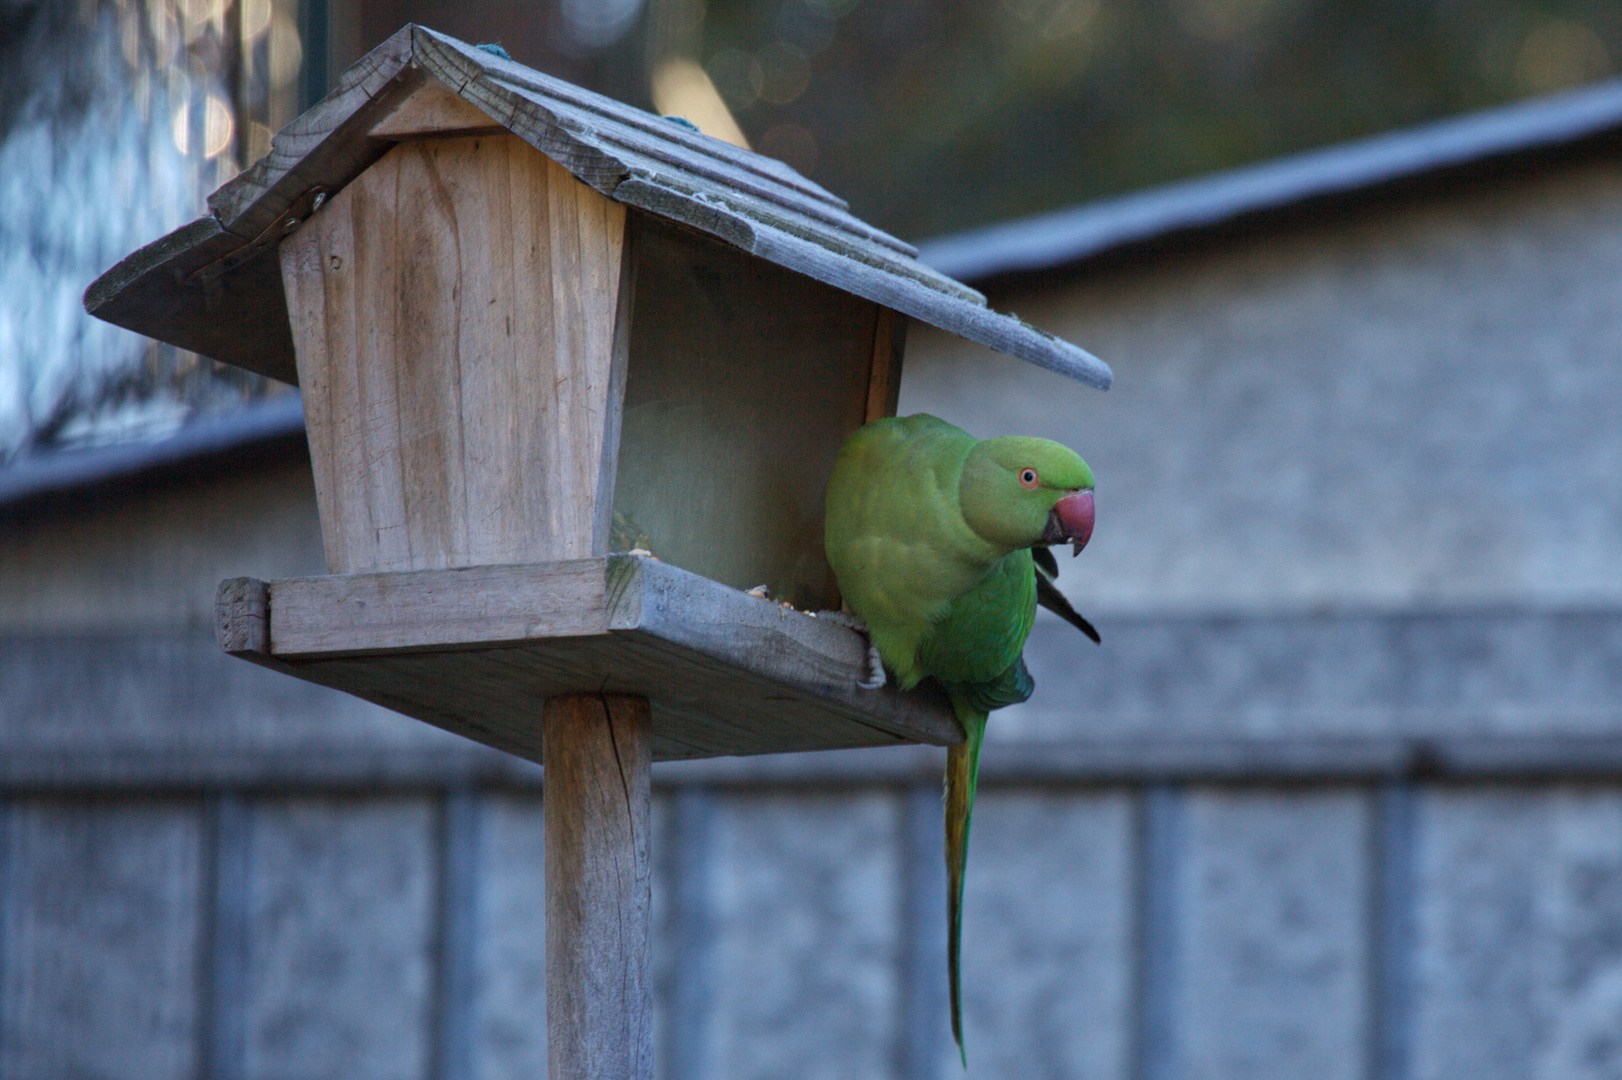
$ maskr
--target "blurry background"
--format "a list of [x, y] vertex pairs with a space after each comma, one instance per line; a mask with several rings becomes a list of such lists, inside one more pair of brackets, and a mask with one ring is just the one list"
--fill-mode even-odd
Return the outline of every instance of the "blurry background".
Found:
[[702, 71], [752, 147], [782, 159], [850, 201], [856, 214], [908, 240], [934, 236], [1601, 79], [1622, 63], [1622, 8], [1602, 0], [1131, 0], [495, 0], [472, 4], [409, 0], [7, 0], [0, 10], [0, 388], [0, 456], [168, 427], [221, 399], [265, 392], [158, 346], [148, 347], [79, 314], [81, 288], [119, 257], [201, 212], [203, 195], [267, 150], [269, 135], [324, 93], [337, 73], [408, 20], [472, 41], [499, 41], [518, 61], [648, 108], [663, 84], [667, 111], [696, 111], [691, 72]]
[[[221, 657], [212, 642], [212, 592], [219, 578], [323, 571], [297, 394], [83, 317], [82, 289], [122, 255], [184, 223], [347, 65], [407, 20], [507, 49], [518, 61], [705, 126], [784, 159], [1011, 310], [1108, 358], [1119, 381], [1105, 396], [914, 325], [901, 409], [934, 411], [983, 435], [1017, 431], [1063, 438], [1100, 476], [1100, 531], [1062, 583], [1105, 633], [1101, 650], [1044, 618], [1029, 647], [1038, 696], [993, 720], [970, 874], [967, 948], [970, 1075], [1016, 1077], [1602, 1078], [1622, 1074], [1622, 726], [1622, 86], [1622, 9], [1604, 3], [1008, 0], [784, 0], [780, 2], [298, 3], [293, 0], [0, 1], [0, 1076], [517, 1077], [544, 1072], [539, 770], [375, 708]], [[668, 1077], [945, 1077], [958, 1073], [945, 1027], [938, 753], [920, 750], [668, 766], [656, 771], [659, 1070]], [[1461, 127], [1423, 125], [1484, 106], [1500, 109]]]

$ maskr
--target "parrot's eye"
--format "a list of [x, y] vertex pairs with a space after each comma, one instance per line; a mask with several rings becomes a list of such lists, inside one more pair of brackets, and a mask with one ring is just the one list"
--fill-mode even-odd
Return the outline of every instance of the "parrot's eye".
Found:
[[1024, 468], [1019, 475], [1019, 481], [1022, 487], [1029, 489], [1038, 487], [1040, 481], [1036, 470], [1029, 468]]

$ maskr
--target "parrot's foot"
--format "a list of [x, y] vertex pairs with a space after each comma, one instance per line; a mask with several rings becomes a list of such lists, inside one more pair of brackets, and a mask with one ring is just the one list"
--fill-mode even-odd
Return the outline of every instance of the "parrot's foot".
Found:
[[[859, 679], [856, 685], [863, 690], [876, 690], [886, 685], [887, 678], [878, 648], [869, 637], [867, 653], [867, 679]], [[866, 623], [854, 615], [839, 611], [823, 610], [815, 613], [817, 618], [833, 622], [867, 636], [868, 630]]]
[[882, 659], [877, 646], [869, 640], [867, 653], [868, 673], [868, 680], [858, 680], [857, 687], [866, 690], [875, 690], [883, 687], [887, 681]]

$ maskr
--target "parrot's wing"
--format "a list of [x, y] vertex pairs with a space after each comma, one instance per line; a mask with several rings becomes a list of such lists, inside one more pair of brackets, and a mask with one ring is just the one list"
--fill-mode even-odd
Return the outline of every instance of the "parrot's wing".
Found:
[[1054, 582], [1058, 574], [1058, 564], [1050, 549], [1043, 547], [1036, 547], [1031, 550], [1036, 570], [1036, 595], [1038, 603], [1073, 625], [1094, 642], [1101, 645], [1101, 637], [1090, 621], [1076, 612], [1065, 596], [1058, 590]]
[[1021, 655], [998, 679], [978, 683], [962, 684], [952, 684], [950, 688], [954, 699], [960, 699], [977, 711], [988, 712], [1028, 701], [1034, 691], [1035, 683]]

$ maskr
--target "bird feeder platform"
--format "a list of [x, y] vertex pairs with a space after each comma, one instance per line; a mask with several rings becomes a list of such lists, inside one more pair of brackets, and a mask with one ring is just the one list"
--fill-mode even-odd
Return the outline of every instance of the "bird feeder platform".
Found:
[[540, 702], [568, 692], [642, 696], [651, 703], [653, 760], [926, 743], [950, 745], [963, 737], [943, 694], [861, 690], [855, 683], [865, 675], [866, 641], [853, 630], [636, 554], [555, 563], [313, 577], [266, 582], [244, 577], [222, 582], [217, 599], [217, 637], [226, 652], [320, 685], [332, 687], [532, 761], [543, 761]]

